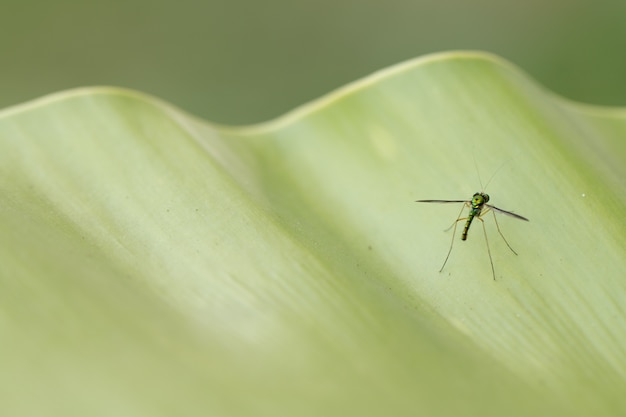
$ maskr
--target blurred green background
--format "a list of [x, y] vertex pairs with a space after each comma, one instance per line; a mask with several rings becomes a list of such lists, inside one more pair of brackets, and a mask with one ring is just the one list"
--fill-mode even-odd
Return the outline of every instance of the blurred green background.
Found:
[[305, 0], [192, 0], [62, 1], [51, 2], [3, 1], [0, 16], [0, 47], [2, 60], [0, 70], [0, 108], [60, 90], [87, 85], [111, 85], [127, 87], [154, 94], [210, 121], [229, 124], [246, 124], [268, 120], [347, 83], [382, 68], [426, 53], [455, 49], [476, 49], [494, 52], [515, 63], [552, 90], [571, 99], [595, 104], [626, 105], [626, 52], [626, 0], [542, 0], [414, 0]]

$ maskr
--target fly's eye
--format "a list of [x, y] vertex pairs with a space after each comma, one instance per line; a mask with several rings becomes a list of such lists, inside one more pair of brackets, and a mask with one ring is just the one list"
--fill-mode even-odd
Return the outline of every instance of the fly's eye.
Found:
[[483, 194], [484, 201], [485, 203], [489, 201], [490, 198], [489, 195], [485, 194]]

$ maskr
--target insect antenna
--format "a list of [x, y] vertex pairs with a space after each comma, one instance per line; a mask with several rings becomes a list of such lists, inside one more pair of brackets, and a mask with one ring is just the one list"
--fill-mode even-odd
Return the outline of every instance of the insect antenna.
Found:
[[[486, 189], [489, 184], [500, 170], [503, 168], [508, 161], [509, 160], [505, 161], [504, 161], [492, 175], [490, 178], [487, 182], [483, 189], [483, 191]], [[479, 179], [480, 181], [480, 178]], [[481, 185], [482, 187], [482, 184]]]
[[487, 187], [490, 183], [495, 177], [498, 172], [502, 169], [509, 160], [505, 160], [494, 172], [489, 179], [485, 185], [484, 186], [481, 178], [479, 169], [475, 156], [475, 151], [473, 151], [472, 156], [473, 154], [473, 159], [476, 171], [481, 187], [481, 192], [485, 192]]

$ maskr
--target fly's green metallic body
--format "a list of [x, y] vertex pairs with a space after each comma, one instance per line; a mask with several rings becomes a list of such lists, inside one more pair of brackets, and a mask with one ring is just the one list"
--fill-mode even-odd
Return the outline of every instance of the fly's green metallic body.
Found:
[[489, 201], [489, 195], [482, 193], [475, 193], [471, 201], [471, 206], [464, 229], [461, 238], [462, 240], [466, 240], [469, 229], [474, 218], [476, 217], [480, 218], [481, 213], [485, 204]]
[[[495, 280], [495, 271], [488, 242], [486, 231], [484, 224], [483, 216], [490, 211], [493, 213], [498, 232], [512, 252], [516, 255], [517, 254], [510, 245], [501, 232], [495, 213], [496, 211], [500, 213], [508, 215], [521, 220], [528, 221], [528, 219], [512, 212], [500, 209], [494, 206], [487, 204], [489, 201], [489, 195], [482, 192], [478, 192], [473, 195], [472, 200], [417, 200], [417, 202], [432, 203], [464, 203], [459, 214], [457, 219], [447, 230], [454, 227], [451, 244], [447, 255], [439, 272], [443, 271], [452, 250], [454, 240], [454, 236], [458, 222], [465, 220], [466, 222], [460, 239], [464, 241], [467, 240], [468, 233], [472, 222], [475, 218], [481, 221], [485, 238], [487, 245], [488, 253], [494, 280]], [[466, 207], [470, 209], [467, 217], [460, 217], [463, 210]]]

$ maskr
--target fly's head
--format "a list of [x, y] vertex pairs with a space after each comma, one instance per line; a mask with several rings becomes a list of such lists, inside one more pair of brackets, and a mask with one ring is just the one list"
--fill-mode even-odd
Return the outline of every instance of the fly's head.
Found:
[[484, 193], [480, 193], [478, 192], [473, 195], [472, 202], [472, 207], [476, 208], [481, 207], [481, 206], [489, 201], [489, 195]]

